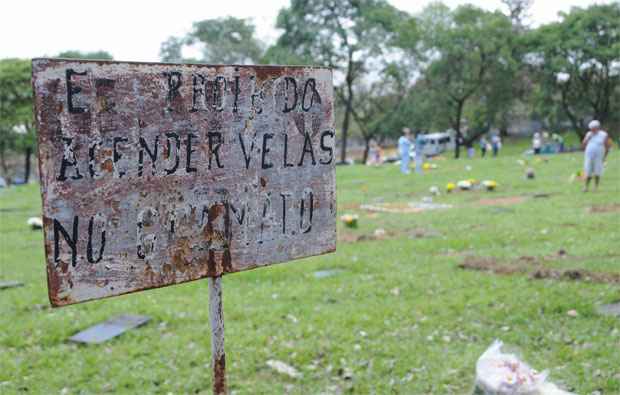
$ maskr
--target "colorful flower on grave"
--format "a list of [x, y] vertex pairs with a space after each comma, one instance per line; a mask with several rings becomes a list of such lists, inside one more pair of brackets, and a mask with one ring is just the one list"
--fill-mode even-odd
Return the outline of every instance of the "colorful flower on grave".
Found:
[[492, 180], [486, 180], [482, 182], [482, 184], [486, 190], [490, 191], [494, 191], [497, 187], [497, 182]]
[[346, 214], [340, 217], [341, 221], [345, 224], [346, 227], [353, 228], [357, 228], [358, 222], [358, 215], [354, 214]]

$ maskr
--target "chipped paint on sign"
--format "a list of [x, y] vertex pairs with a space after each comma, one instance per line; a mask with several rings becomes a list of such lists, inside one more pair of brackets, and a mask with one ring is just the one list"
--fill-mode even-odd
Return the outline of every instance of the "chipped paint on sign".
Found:
[[316, 67], [184, 65], [41, 59], [35, 59], [32, 64], [36, 119], [39, 133], [39, 151], [49, 294], [52, 305], [59, 306], [230, 273], [319, 254], [335, 251], [335, 139], [331, 69]]

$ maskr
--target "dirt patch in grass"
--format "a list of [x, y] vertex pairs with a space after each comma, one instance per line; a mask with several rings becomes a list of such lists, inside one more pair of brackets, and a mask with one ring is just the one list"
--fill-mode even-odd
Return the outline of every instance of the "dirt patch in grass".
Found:
[[360, 204], [356, 203], [347, 203], [342, 205], [338, 208], [341, 210], [357, 210], [360, 208]]
[[476, 203], [483, 206], [509, 206], [518, 204], [522, 203], [526, 201], [526, 197], [520, 196], [511, 196], [513, 197], [490, 198], [481, 199]]
[[[543, 267], [540, 263], [541, 258], [525, 256], [503, 264], [493, 257], [488, 257], [468, 256], [457, 267], [466, 270], [484, 271], [500, 275], [526, 274], [533, 279], [548, 279], [568, 281], [581, 281], [595, 283], [620, 284], [620, 273], [597, 272], [581, 269], [556, 269]], [[544, 260], [549, 258], [547, 256], [541, 259]]]
[[620, 212], [620, 203], [614, 203], [616, 204], [602, 205], [598, 205], [590, 207], [588, 211], [591, 213], [605, 213]]
[[338, 243], [354, 243], [358, 241], [359, 237], [359, 235], [357, 235], [350, 233], [343, 232], [339, 232], [337, 236], [337, 239]]
[[419, 228], [417, 228], [406, 232], [409, 234], [409, 238], [414, 239], [421, 239], [436, 238], [444, 236], [438, 231], [433, 229]]
[[431, 202], [398, 202], [375, 204], [370, 205], [370, 204], [361, 205], [360, 208], [367, 211], [378, 213], [406, 214], [419, 213], [432, 210], [439, 210], [452, 208], [452, 205], [436, 203]]
[[487, 257], [469, 256], [464, 259], [464, 261], [458, 265], [459, 268], [471, 270], [492, 272], [498, 274], [506, 275], [526, 272], [527, 267], [525, 265], [513, 264], [502, 264], [492, 257]]
[[580, 269], [555, 269], [539, 268], [531, 273], [529, 277], [536, 279], [552, 279], [559, 280], [582, 281], [596, 283], [620, 284], [620, 273], [596, 272]]
[[387, 231], [377, 231], [377, 229], [374, 233], [368, 234], [360, 234], [346, 233], [342, 232], [338, 234], [338, 243], [353, 243], [365, 241], [371, 241], [391, 239], [403, 234], [404, 233], [399, 232]]
[[338, 235], [338, 243], [353, 243], [365, 241], [371, 241], [391, 239], [399, 237], [407, 237], [411, 239], [424, 239], [442, 237], [440, 232], [433, 229], [421, 228], [397, 230], [397, 231], [378, 228], [373, 233], [367, 234], [355, 234], [347, 232], [340, 232]]

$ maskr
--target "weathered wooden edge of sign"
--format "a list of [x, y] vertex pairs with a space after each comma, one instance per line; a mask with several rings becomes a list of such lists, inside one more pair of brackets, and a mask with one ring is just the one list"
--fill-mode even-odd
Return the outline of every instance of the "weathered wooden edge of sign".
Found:
[[[44, 246], [47, 259], [47, 270], [48, 290], [50, 301], [53, 307], [58, 307], [71, 304], [80, 303], [92, 300], [122, 295], [154, 288], [158, 288], [190, 281], [227, 274], [226, 270], [215, 274], [203, 273], [197, 276], [183, 279], [175, 279], [169, 282], [155, 285], [149, 283], [142, 286], [135, 286], [129, 290], [103, 295], [98, 295], [91, 298], [73, 299], [58, 296], [58, 287], [55, 269], [50, 263], [50, 257], [54, 255], [53, 247], [50, 241], [51, 218], [44, 214]], [[34, 112], [36, 116], [37, 130], [42, 130], [39, 115], [41, 110], [40, 103], [36, 96], [37, 92], [35, 85], [36, 81], [36, 62], [42, 61], [48, 64], [67, 62], [82, 64], [113, 65], [120, 64], [162, 66], [179, 66], [192, 68], [211, 67], [232, 67], [247, 68], [273, 71], [277, 71], [283, 68], [290, 69], [329, 69], [324, 67], [308, 66], [261, 66], [230, 65], [184, 64], [145, 62], [96, 61], [69, 59], [44, 59], [38, 58], [33, 60], [33, 70], [32, 83], [35, 94], [34, 107]], [[293, 260], [330, 253], [336, 251], [336, 240], [334, 236], [333, 246], [319, 252], [309, 254], [299, 251], [297, 255], [292, 254], [288, 259], [270, 262], [262, 262], [258, 264], [249, 264], [233, 272], [243, 271]], [[43, 137], [40, 132], [38, 136], [39, 142], [38, 149], [40, 158], [45, 158], [44, 151]], [[41, 190], [43, 201], [45, 207], [47, 188], [42, 179]], [[44, 160], [39, 160], [40, 175], [46, 173], [45, 165], [48, 163]], [[333, 189], [335, 205], [336, 187], [334, 182]]]

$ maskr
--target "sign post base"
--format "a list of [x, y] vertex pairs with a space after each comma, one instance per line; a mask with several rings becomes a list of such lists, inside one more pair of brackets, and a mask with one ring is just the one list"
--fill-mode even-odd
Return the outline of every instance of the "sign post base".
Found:
[[208, 279], [209, 289], [209, 312], [211, 331], [212, 365], [213, 369], [213, 395], [223, 395], [227, 394], [225, 367], [224, 336], [224, 324], [222, 304], [222, 276], [211, 278]]

